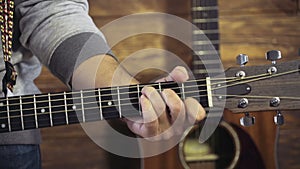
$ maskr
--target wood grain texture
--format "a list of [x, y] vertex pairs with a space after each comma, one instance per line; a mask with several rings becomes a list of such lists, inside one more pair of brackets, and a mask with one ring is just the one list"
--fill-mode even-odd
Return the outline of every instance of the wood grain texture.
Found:
[[[219, 1], [219, 5], [221, 49], [221, 57], [225, 68], [235, 66], [235, 57], [242, 52], [250, 56], [250, 65], [265, 64], [269, 64], [264, 58], [264, 54], [267, 50], [276, 49], [281, 50], [284, 58], [281, 60], [292, 60], [298, 56], [300, 45], [300, 20], [299, 15], [295, 12], [300, 9], [299, 1], [285, 0], [234, 0], [230, 1]], [[107, 153], [93, 143], [82, 130], [78, 124], [73, 126], [52, 128], [52, 129], [42, 129], [43, 138], [42, 151], [44, 169], [61, 168], [69, 168], [76, 169], [78, 168], [109, 169], [112, 165], [108, 159]], [[126, 15], [144, 12], [165, 12], [190, 20], [190, 1], [182, 0], [112, 0], [108, 1], [94, 0], [89, 0], [90, 4], [90, 13], [99, 28], [112, 21]], [[181, 48], [182, 44], [166, 37], [150, 34], [131, 37], [119, 43], [113, 47], [113, 51], [122, 59], [135, 52], [147, 48], [154, 48], [165, 49], [177, 55], [190, 65], [191, 60], [190, 51], [187, 47]], [[268, 169], [275, 169], [273, 156], [274, 152], [275, 125], [273, 123], [274, 112], [256, 113], [256, 125], [248, 128], [242, 128], [250, 134], [260, 151]], [[279, 150], [283, 152], [280, 157], [279, 155], [281, 168], [299, 168], [299, 161], [293, 160], [293, 157], [297, 157], [300, 151], [297, 139], [300, 138], [295, 133], [299, 127], [298, 123], [300, 120], [296, 113], [287, 113], [287, 121], [282, 130]], [[177, 150], [173, 149], [160, 156], [145, 159], [145, 168], [154, 169], [180, 168], [180, 164], [176, 159]], [[35, 81], [43, 92], [49, 92], [62, 91], [68, 89], [61, 82], [51, 75], [47, 69], [43, 69], [41, 76]], [[228, 113], [225, 118], [230, 122], [237, 123], [242, 115], [235, 115]], [[163, 72], [146, 72], [147, 75], [157, 76]]]
[[300, 110], [296, 110], [298, 111], [284, 111], [282, 112], [285, 118], [285, 125], [283, 125], [280, 129], [279, 133], [278, 156], [278, 161], [280, 168], [286, 168], [295, 169], [300, 167], [300, 164], [298, 159], [292, 157], [296, 157], [300, 155], [300, 146], [299, 142], [300, 136], [299, 132], [300, 122], [300, 113], [299, 115]]
[[[300, 84], [299, 68], [300, 62], [299, 60], [295, 60], [288, 62], [282, 63], [278, 63], [276, 66], [278, 70], [277, 74], [279, 75], [283, 73], [281, 76], [272, 75], [274, 76], [266, 75], [266, 71], [270, 68], [270, 65], [260, 66], [246, 66], [242, 68], [232, 69], [227, 70], [226, 73], [227, 77], [235, 77], [235, 75], [238, 71], [243, 70], [247, 74], [245, 81], [247, 85], [251, 88], [251, 92], [243, 97], [248, 98], [249, 104], [246, 108], [240, 108], [236, 105], [242, 97], [234, 97], [226, 99], [226, 108], [236, 113], [243, 112], [264, 111], [279, 110], [296, 110], [300, 109], [300, 103], [298, 99], [297, 99], [300, 94], [299, 88]], [[275, 97], [281, 98], [280, 104], [276, 107], [270, 105], [270, 100]], [[256, 77], [251, 80], [246, 78], [248, 77]], [[263, 80], [261, 75], [265, 75]], [[285, 73], [293, 71], [294, 73]], [[243, 80], [239, 81], [243, 83]]]

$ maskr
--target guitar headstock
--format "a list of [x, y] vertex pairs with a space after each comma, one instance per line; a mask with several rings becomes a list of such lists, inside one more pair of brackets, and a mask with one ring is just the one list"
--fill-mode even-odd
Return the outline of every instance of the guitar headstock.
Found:
[[[275, 63], [277, 55], [276, 53], [270, 51], [267, 56], [268, 59], [272, 61], [272, 64], [259, 66], [243, 66], [236, 68], [230, 68], [225, 72], [227, 80], [227, 91], [226, 106], [224, 107], [235, 113], [254, 112], [258, 111], [275, 110], [295, 110], [300, 109], [300, 60], [295, 60], [287, 62], [281, 63]], [[236, 90], [232, 90], [233, 88], [238, 89], [236, 86], [245, 86], [240, 88], [248, 91], [243, 92]], [[244, 93], [242, 95], [239, 93]]]

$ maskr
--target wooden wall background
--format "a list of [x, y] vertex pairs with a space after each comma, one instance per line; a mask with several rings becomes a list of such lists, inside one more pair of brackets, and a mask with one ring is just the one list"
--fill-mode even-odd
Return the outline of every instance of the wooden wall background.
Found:
[[[250, 65], [269, 63], [264, 58], [264, 53], [269, 50], [274, 49], [281, 50], [283, 55], [283, 60], [290, 60], [299, 58], [300, 48], [300, 20], [299, 11], [300, 5], [299, 0], [233, 0], [227, 1], [223, 0], [219, 0], [219, 17], [221, 45], [221, 57], [225, 67], [235, 66], [235, 56], [240, 53], [247, 53], [250, 57]], [[62, 168], [66, 169], [70, 168], [75, 169], [79, 168], [94, 169], [109, 169], [112, 163], [108, 160], [105, 152], [91, 141], [84, 133], [79, 125], [74, 125], [67, 127], [58, 127], [42, 130], [43, 138], [42, 148], [43, 166], [44, 169]], [[164, 12], [175, 15], [190, 20], [190, 1], [182, 0], [114, 0], [107, 1], [95, 0], [90, 0], [90, 13], [99, 28], [113, 20], [131, 14], [142, 12]], [[279, 149], [281, 153], [279, 157], [281, 168], [299, 168], [300, 162], [295, 160], [300, 154], [299, 134], [300, 120], [299, 112], [286, 112], [286, 124], [282, 127], [280, 143]], [[177, 42], [167, 43], [166, 37], [154, 35], [144, 35], [129, 38], [113, 47], [113, 51], [122, 59], [134, 52], [143, 49], [151, 47], [156, 48], [166, 49], [183, 58], [186, 62], [190, 62], [189, 50], [185, 48], [178, 48]], [[273, 148], [275, 133], [275, 127], [273, 124], [273, 118], [274, 112], [256, 113], [257, 124], [250, 128], [243, 128], [250, 134], [260, 150], [268, 169], [274, 169], [273, 152]], [[161, 156], [150, 158], [145, 160], [145, 168], [168, 168], [173, 169], [179, 166], [178, 161], [171, 156], [176, 153], [176, 149]], [[43, 92], [65, 91], [66, 87], [49, 73], [46, 69], [43, 69], [41, 76], [35, 81]], [[242, 115], [230, 115], [225, 118], [236, 123]], [[129, 168], [124, 166], [121, 168]]]

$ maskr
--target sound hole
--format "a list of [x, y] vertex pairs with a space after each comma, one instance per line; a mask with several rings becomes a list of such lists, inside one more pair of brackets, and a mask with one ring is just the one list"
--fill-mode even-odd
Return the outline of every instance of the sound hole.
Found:
[[237, 161], [240, 152], [240, 145], [237, 134], [230, 125], [222, 121], [211, 137], [204, 143], [199, 143], [199, 136], [201, 131], [202, 125], [198, 125], [193, 127], [188, 133], [188, 134], [184, 139], [179, 145], [179, 153], [180, 159], [185, 169], [197, 169], [201, 168], [210, 169], [218, 169], [233, 168]]

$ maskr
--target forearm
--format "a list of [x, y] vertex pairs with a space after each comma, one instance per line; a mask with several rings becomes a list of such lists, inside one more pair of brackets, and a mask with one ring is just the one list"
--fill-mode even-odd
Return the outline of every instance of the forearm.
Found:
[[139, 83], [116, 61], [116, 59], [108, 55], [97, 55], [85, 61], [76, 68], [73, 75], [72, 81], [72, 85], [73, 89], [82, 89], [102, 87], [115, 86], [134, 84]]

